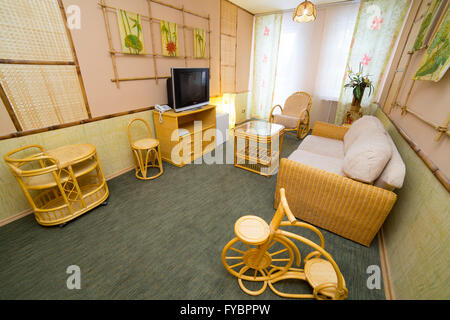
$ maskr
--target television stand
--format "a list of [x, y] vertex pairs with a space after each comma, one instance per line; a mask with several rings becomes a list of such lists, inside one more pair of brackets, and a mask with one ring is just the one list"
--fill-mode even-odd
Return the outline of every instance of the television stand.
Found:
[[[208, 105], [178, 113], [172, 110], [161, 114], [162, 122], [159, 119], [160, 115], [157, 110], [153, 110], [153, 118], [156, 135], [160, 142], [161, 156], [163, 160], [179, 167], [182, 167], [209, 152], [215, 149], [216, 144], [215, 140], [216, 124], [216, 106], [212, 105]], [[214, 134], [205, 136], [205, 132], [209, 130], [213, 130]], [[199, 121], [202, 126], [197, 126]]]

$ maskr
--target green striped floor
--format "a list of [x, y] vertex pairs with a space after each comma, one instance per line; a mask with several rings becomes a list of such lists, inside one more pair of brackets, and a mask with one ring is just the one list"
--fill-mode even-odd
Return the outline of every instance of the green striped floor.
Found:
[[[164, 163], [165, 174], [153, 181], [142, 181], [135, 178], [133, 172], [126, 173], [108, 182], [110, 197], [107, 206], [99, 207], [71, 222], [64, 227], [43, 227], [37, 224], [31, 215], [0, 228], [0, 299], [275, 299], [280, 299], [268, 289], [262, 295], [254, 297], [242, 292], [235, 278], [226, 272], [221, 262], [220, 255], [225, 244], [234, 237], [234, 222], [243, 215], [252, 214], [270, 221], [274, 213], [273, 204], [276, 176], [268, 178], [228, 165], [190, 165], [180, 168]], [[367, 248], [323, 230], [326, 242], [325, 247], [334, 257], [344, 276], [349, 290], [349, 299], [384, 299], [384, 288], [369, 290], [366, 285], [368, 265], [380, 265], [377, 239]], [[69, 290], [66, 285], [68, 275], [65, 270], [71, 265], [78, 265], [81, 271], [81, 290]], [[279, 285], [280, 289], [292, 292], [306, 292], [310, 289], [303, 282], [289, 281]], [[283, 145], [283, 156], [289, 155], [301, 142], [286, 135]]]

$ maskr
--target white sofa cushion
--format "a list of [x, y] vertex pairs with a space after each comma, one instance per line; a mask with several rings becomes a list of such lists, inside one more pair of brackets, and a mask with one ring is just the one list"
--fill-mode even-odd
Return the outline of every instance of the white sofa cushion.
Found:
[[352, 145], [362, 134], [369, 133], [369, 134], [379, 132], [385, 132], [384, 126], [379, 119], [373, 116], [365, 115], [363, 117], [355, 121], [351, 126], [347, 132], [344, 137], [344, 153], [346, 154]]
[[397, 188], [402, 188], [406, 172], [406, 167], [390, 135], [386, 131], [386, 135], [392, 147], [393, 152], [391, 157], [379, 178], [375, 181], [374, 185], [381, 188], [389, 190], [393, 190]]
[[361, 133], [357, 139], [353, 142], [345, 153], [342, 169], [346, 176], [359, 181], [371, 184], [379, 177], [393, 153], [392, 147], [385, 133], [384, 132], [370, 131], [366, 131]]
[[329, 157], [313, 153], [308, 151], [298, 149], [290, 155], [288, 159], [310, 166], [343, 176], [345, 176], [342, 170], [343, 159], [333, 158], [335, 157]]
[[309, 135], [304, 138], [298, 149], [308, 151], [312, 153], [342, 159], [344, 158], [344, 145], [343, 141], [339, 140], [321, 137], [319, 136]]
[[297, 117], [287, 115], [277, 114], [272, 116], [274, 117], [274, 118], [273, 122], [279, 124], [284, 125], [286, 128], [293, 129], [297, 128], [299, 118]]

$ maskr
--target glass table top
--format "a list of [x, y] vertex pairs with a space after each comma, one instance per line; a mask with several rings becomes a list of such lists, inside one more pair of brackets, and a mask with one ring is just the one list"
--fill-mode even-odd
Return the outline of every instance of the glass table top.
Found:
[[243, 133], [251, 135], [264, 136], [273, 136], [280, 133], [285, 127], [282, 125], [260, 120], [254, 120], [245, 123], [235, 128], [235, 133]]

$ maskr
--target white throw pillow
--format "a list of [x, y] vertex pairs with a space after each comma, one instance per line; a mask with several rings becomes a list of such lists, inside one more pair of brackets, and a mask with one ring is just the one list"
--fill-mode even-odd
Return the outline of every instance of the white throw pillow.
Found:
[[379, 178], [375, 181], [374, 185], [381, 188], [389, 190], [393, 190], [397, 188], [402, 188], [406, 172], [406, 167], [392, 139], [386, 131], [387, 138], [391, 144], [393, 151], [392, 156]]
[[354, 142], [363, 134], [368, 133], [385, 132], [385, 128], [379, 119], [373, 116], [365, 115], [363, 117], [355, 121], [351, 126], [347, 132], [344, 137], [344, 152], [346, 153]]
[[392, 147], [386, 135], [382, 132], [375, 132], [365, 131], [351, 144], [345, 155], [342, 170], [348, 177], [359, 181], [371, 184], [379, 177], [392, 155]]

